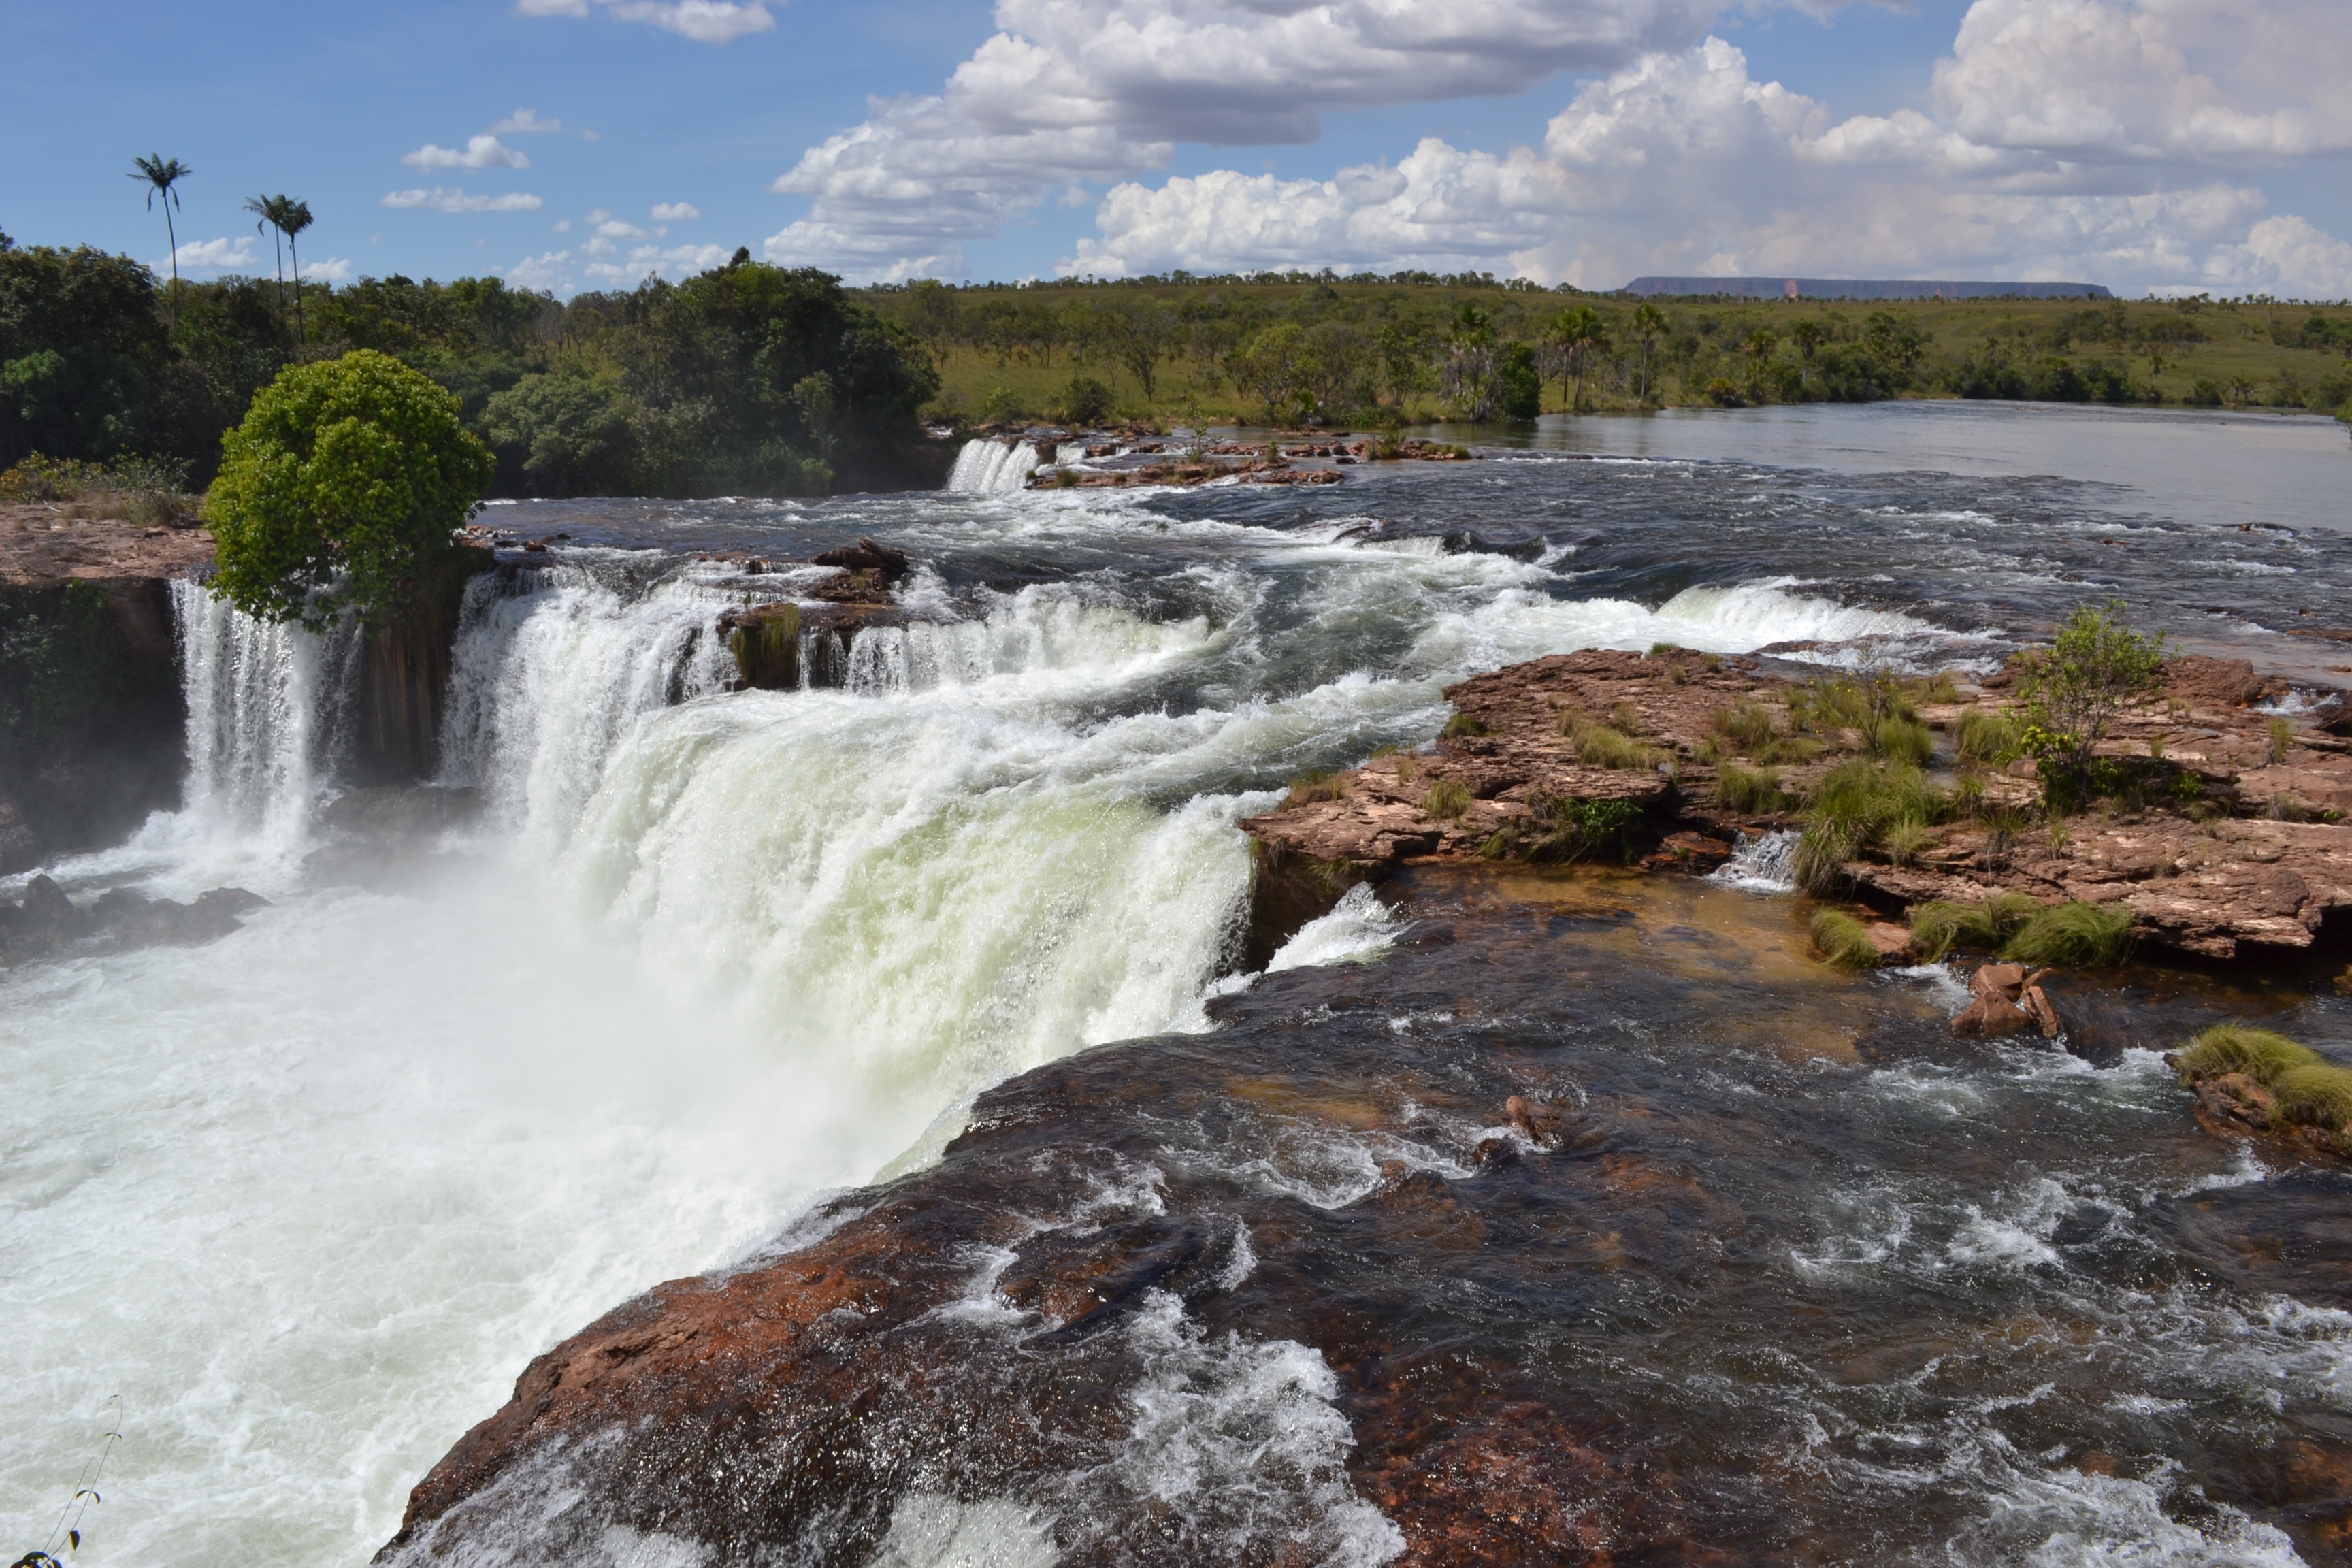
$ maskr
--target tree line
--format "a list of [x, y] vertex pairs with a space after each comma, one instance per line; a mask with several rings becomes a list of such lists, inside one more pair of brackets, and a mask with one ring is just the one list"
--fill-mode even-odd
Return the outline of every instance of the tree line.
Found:
[[[86, 247], [20, 247], [0, 233], [0, 470], [32, 456], [102, 462], [135, 456], [181, 466], [186, 483], [201, 489], [218, 468], [222, 435], [242, 419], [257, 393], [289, 367], [371, 348], [415, 368], [458, 396], [466, 424], [495, 455], [497, 494], [807, 495], [936, 482], [937, 456], [919, 422], [940, 385], [929, 355], [913, 336], [827, 273], [761, 265], [740, 250], [730, 264], [676, 283], [653, 279], [633, 289], [580, 294], [566, 301], [482, 277], [445, 283], [393, 276], [339, 286], [249, 278], [161, 281], [141, 262]], [[256, 212], [290, 245], [309, 217], [287, 198], [256, 198]]]

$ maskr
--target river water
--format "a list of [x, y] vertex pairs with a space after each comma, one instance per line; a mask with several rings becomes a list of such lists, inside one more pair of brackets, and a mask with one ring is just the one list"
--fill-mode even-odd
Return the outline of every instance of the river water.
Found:
[[[1748, 1551], [1811, 1531], [1814, 1561], [2263, 1563], [2322, 1560], [2301, 1510], [2345, 1472], [2352, 1405], [2341, 1174], [2274, 1173], [2197, 1132], [2149, 1049], [2099, 1068], [2037, 1052], [1939, 1052], [1947, 975], [1827, 981], [1805, 963], [1792, 900], [1733, 887], [1670, 897], [1578, 878], [1524, 891], [1550, 916], [1469, 912], [1459, 949], [1389, 950], [1399, 923], [1359, 903], [1303, 933], [1258, 983], [1232, 973], [1249, 863], [1234, 824], [1298, 773], [1433, 735], [1450, 679], [1579, 646], [1771, 648], [1818, 660], [1981, 666], [2083, 600], [2116, 595], [2183, 643], [2327, 677], [2352, 615], [2340, 483], [2272, 488], [2269, 449], [2229, 420], [2167, 424], [2166, 451], [2235, 511], [2089, 458], [2096, 413], [1822, 411], [1798, 443], [1780, 423], [1676, 420], [1540, 440], [1475, 464], [1357, 467], [1335, 488], [953, 493], [793, 502], [559, 502], [492, 507], [499, 527], [571, 537], [511, 589], [478, 582], [459, 637], [443, 783], [480, 789], [486, 810], [359, 887], [303, 867], [328, 834], [349, 650], [244, 623], [190, 590], [182, 599], [194, 763], [189, 803], [121, 847], [58, 868], [68, 889], [250, 887], [273, 901], [223, 943], [27, 965], [1, 976], [0, 1384], [15, 1425], [0, 1453], [0, 1536], [39, 1545], [116, 1408], [123, 1432], [79, 1562], [353, 1564], [392, 1533], [409, 1487], [545, 1347], [648, 1284], [738, 1258], [823, 1194], [934, 1158], [976, 1093], [1087, 1046], [1158, 1037], [1169, 1060], [1248, 1041], [1422, 1083], [1422, 1100], [1534, 1079], [1568, 1099], [1617, 1086], [1690, 1136], [1628, 1152], [1707, 1195], [1682, 1209], [1603, 1181], [1585, 1200], [1633, 1205], [1610, 1259], [1496, 1217], [1481, 1305], [1445, 1281], [1486, 1265], [1408, 1259], [1395, 1314], [1457, 1313], [1456, 1331], [1601, 1447], [1626, 1431], [1706, 1485], [1684, 1524]], [[724, 693], [714, 626], [744, 595], [790, 591], [694, 552], [801, 556], [866, 535], [919, 563], [904, 603], [946, 622], [862, 633], [843, 689]], [[1335, 1560], [1391, 1555], [1395, 1531], [1334, 1467], [1349, 1440], [1293, 1310], [1270, 1298], [1230, 1373], [1308, 1456], [1258, 1529], [1326, 1521]], [[1203, 1113], [1166, 1132], [1170, 1171], [1224, 1163], [1313, 1223], [1343, 1223], [1399, 1138], [1437, 1169], [1475, 1126], [1317, 1134]], [[1001, 1513], [939, 1521], [908, 1500], [888, 1562], [1049, 1561], [1074, 1493], [1041, 1480]], [[2224, 1010], [2271, 1012], [2330, 1052], [2352, 1034], [2337, 997], [2190, 976], [2129, 999], [2158, 1035]], [[1163, 1311], [1138, 1389], [1205, 1342]], [[1247, 1477], [1207, 1466], [1180, 1505], [1220, 1517]], [[1134, 1443], [1169, 1444], [1168, 1416], [1140, 1394]], [[1936, 453], [2026, 447], [2025, 473]], [[1354, 973], [1375, 1003], [1336, 1005], [1318, 977]], [[1603, 1301], [1561, 1271], [1570, 1255], [1614, 1281]]]

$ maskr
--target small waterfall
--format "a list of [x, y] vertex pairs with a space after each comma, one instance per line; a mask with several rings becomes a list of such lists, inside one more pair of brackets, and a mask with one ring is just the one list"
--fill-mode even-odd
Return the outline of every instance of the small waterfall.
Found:
[[1029, 474], [1038, 467], [1041, 459], [1037, 447], [1026, 442], [1012, 444], [990, 438], [973, 438], [960, 452], [947, 485], [949, 491], [969, 494], [1013, 493], [1021, 490]]
[[187, 710], [188, 778], [184, 816], [202, 826], [229, 829], [278, 842], [298, 841], [307, 830], [311, 803], [348, 746], [362, 643], [357, 632], [341, 627], [322, 637], [292, 626], [273, 626], [251, 618], [194, 581], [176, 580], [170, 584]]
[[1711, 880], [1757, 892], [1784, 893], [1795, 890], [1793, 861], [1801, 834], [1792, 830], [1777, 830], [1754, 838], [1743, 833], [1730, 859], [1711, 875]]

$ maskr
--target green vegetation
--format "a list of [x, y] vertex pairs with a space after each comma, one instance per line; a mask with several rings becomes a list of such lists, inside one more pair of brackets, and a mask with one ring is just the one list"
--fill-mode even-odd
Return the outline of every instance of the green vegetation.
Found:
[[1444, 819], [1457, 819], [1467, 814], [1471, 806], [1472, 797], [1467, 786], [1458, 780], [1443, 779], [1433, 782], [1423, 796], [1421, 804], [1423, 812], [1431, 816]]
[[2310, 1048], [2280, 1034], [2235, 1025], [2218, 1025], [2195, 1037], [2175, 1058], [2185, 1081], [2190, 1082], [2231, 1073], [2242, 1073], [2276, 1094], [2281, 1114], [2288, 1121], [2322, 1128], [2339, 1134], [2352, 1131], [2352, 1069], [2332, 1065]]
[[1744, 700], [1715, 711], [1710, 722], [1716, 731], [1736, 744], [1743, 755], [1754, 756], [1770, 744], [1776, 734], [1775, 720], [1769, 708], [1753, 700]]
[[1855, 758], [1837, 765], [1822, 777], [1806, 814], [1807, 824], [1793, 858], [1792, 873], [1800, 888], [1819, 897], [1835, 890], [1845, 880], [1844, 866], [1902, 823], [1926, 825], [1934, 821], [1942, 804], [1918, 768], [1904, 763]]
[[1864, 925], [1851, 915], [1839, 910], [1824, 909], [1816, 912], [1810, 922], [1812, 943], [1830, 965], [1854, 970], [1879, 968], [1881, 957]]
[[1487, 735], [1490, 731], [1489, 726], [1471, 714], [1457, 712], [1451, 716], [1440, 733], [1444, 738]]
[[1316, 802], [1347, 799], [1349, 792], [1345, 776], [1324, 770], [1312, 770], [1291, 782], [1284, 805], [1293, 806]]
[[1726, 809], [1745, 814], [1759, 815], [1783, 810], [1791, 803], [1790, 797], [1782, 791], [1780, 775], [1777, 768], [1750, 769], [1733, 763], [1721, 763], [1717, 772], [1717, 795]]
[[457, 399], [420, 374], [381, 353], [357, 350], [341, 359], [289, 368], [257, 396], [242, 425], [224, 439], [224, 463], [207, 495], [205, 511], [219, 542], [213, 590], [257, 618], [321, 627], [347, 611], [371, 620], [396, 618], [408, 609], [490, 480], [494, 465], [487, 448], [461, 425]]
[[923, 340], [943, 374], [940, 413], [974, 417], [1000, 387], [994, 418], [1048, 413], [1073, 366], [1107, 382], [1122, 415], [1196, 426], [1185, 405], [1214, 421], [1324, 422], [1519, 417], [1531, 382], [1541, 411], [1949, 396], [2182, 404], [2221, 404], [2331, 412], [2352, 404], [2352, 310], [2256, 300], [2108, 301], [2000, 300], [1887, 302], [1709, 300], [1636, 302], [1475, 275], [1288, 273], [1249, 278], [1170, 276], [1097, 284], [1073, 279], [957, 288], [929, 281], [869, 290], [870, 300]]
[[0, 474], [0, 502], [84, 503], [67, 507], [66, 511], [121, 518], [143, 525], [192, 525], [195, 520], [198, 499], [189, 493], [185, 466], [166, 460], [126, 457], [110, 464], [51, 458], [35, 453]]
[[[565, 302], [484, 278], [444, 284], [392, 276], [334, 288], [296, 280], [291, 303], [270, 278], [162, 284], [139, 262], [86, 248], [19, 247], [0, 235], [0, 468], [38, 451], [58, 458], [110, 463], [132, 453], [183, 463], [200, 485], [213, 477], [224, 435], [281, 370], [371, 349], [398, 360], [457, 395], [466, 425], [495, 452], [499, 494], [800, 494], [937, 482], [939, 456], [923, 439], [919, 414], [940, 386], [928, 354], [909, 334], [826, 274], [736, 261], [679, 283], [654, 279], [626, 292], [581, 294]], [[287, 197], [256, 197], [263, 219], [291, 245], [310, 220], [307, 207]]]
[[1585, 765], [1607, 769], [1648, 769], [1655, 766], [1664, 757], [1656, 749], [1641, 744], [1618, 725], [1601, 722], [1579, 710], [1563, 711], [1559, 722], [1559, 731], [1572, 741], [1578, 760]]
[[2027, 920], [2000, 949], [2000, 956], [2014, 963], [2105, 967], [2121, 964], [2131, 952], [2134, 915], [2127, 906], [2070, 902], [2039, 910]]
[[1974, 710], [1961, 716], [1955, 733], [1957, 755], [1962, 763], [1999, 768], [2023, 753], [2019, 727], [2008, 717]]
[[1990, 952], [1997, 952], [2043, 907], [2027, 894], [1998, 891], [1979, 905], [1932, 900], [1912, 907], [1907, 921], [1916, 949], [1924, 962], [1937, 963], [1956, 948]]
[[2125, 621], [2126, 604], [2116, 598], [2104, 606], [2079, 605], [2061, 626], [2050, 650], [2021, 656], [2018, 692], [2028, 723], [2019, 739], [2039, 760], [2046, 804], [2054, 811], [2074, 810], [2100, 790], [2093, 775], [2094, 750], [2117, 715], [2160, 689], [2163, 674], [2163, 634], [2136, 635]]
[[1642, 806], [1629, 800], [1590, 800], [1556, 797], [1541, 804], [1545, 816], [1543, 828], [1528, 847], [1529, 858], [1540, 860], [1570, 861], [1589, 857], [1623, 861], [1631, 859], [1643, 840], [1648, 819]]

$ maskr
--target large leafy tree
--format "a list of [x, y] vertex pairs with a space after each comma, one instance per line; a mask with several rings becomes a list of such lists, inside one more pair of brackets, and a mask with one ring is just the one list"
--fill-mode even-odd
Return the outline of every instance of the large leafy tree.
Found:
[[335, 360], [289, 367], [257, 396], [243, 423], [223, 438], [224, 464], [207, 496], [205, 516], [219, 541], [214, 590], [256, 617], [321, 628], [348, 612], [373, 622], [396, 621], [418, 607], [420, 594], [452, 551], [452, 537], [490, 482], [495, 465], [487, 448], [461, 425], [458, 400], [419, 373], [382, 353], [361, 349]]
[[130, 451], [169, 448], [169, 421], [173, 404], [175, 363], [167, 329], [157, 310], [152, 273], [134, 260], [89, 249], [0, 247], [0, 468], [37, 450], [56, 457], [107, 458]]

